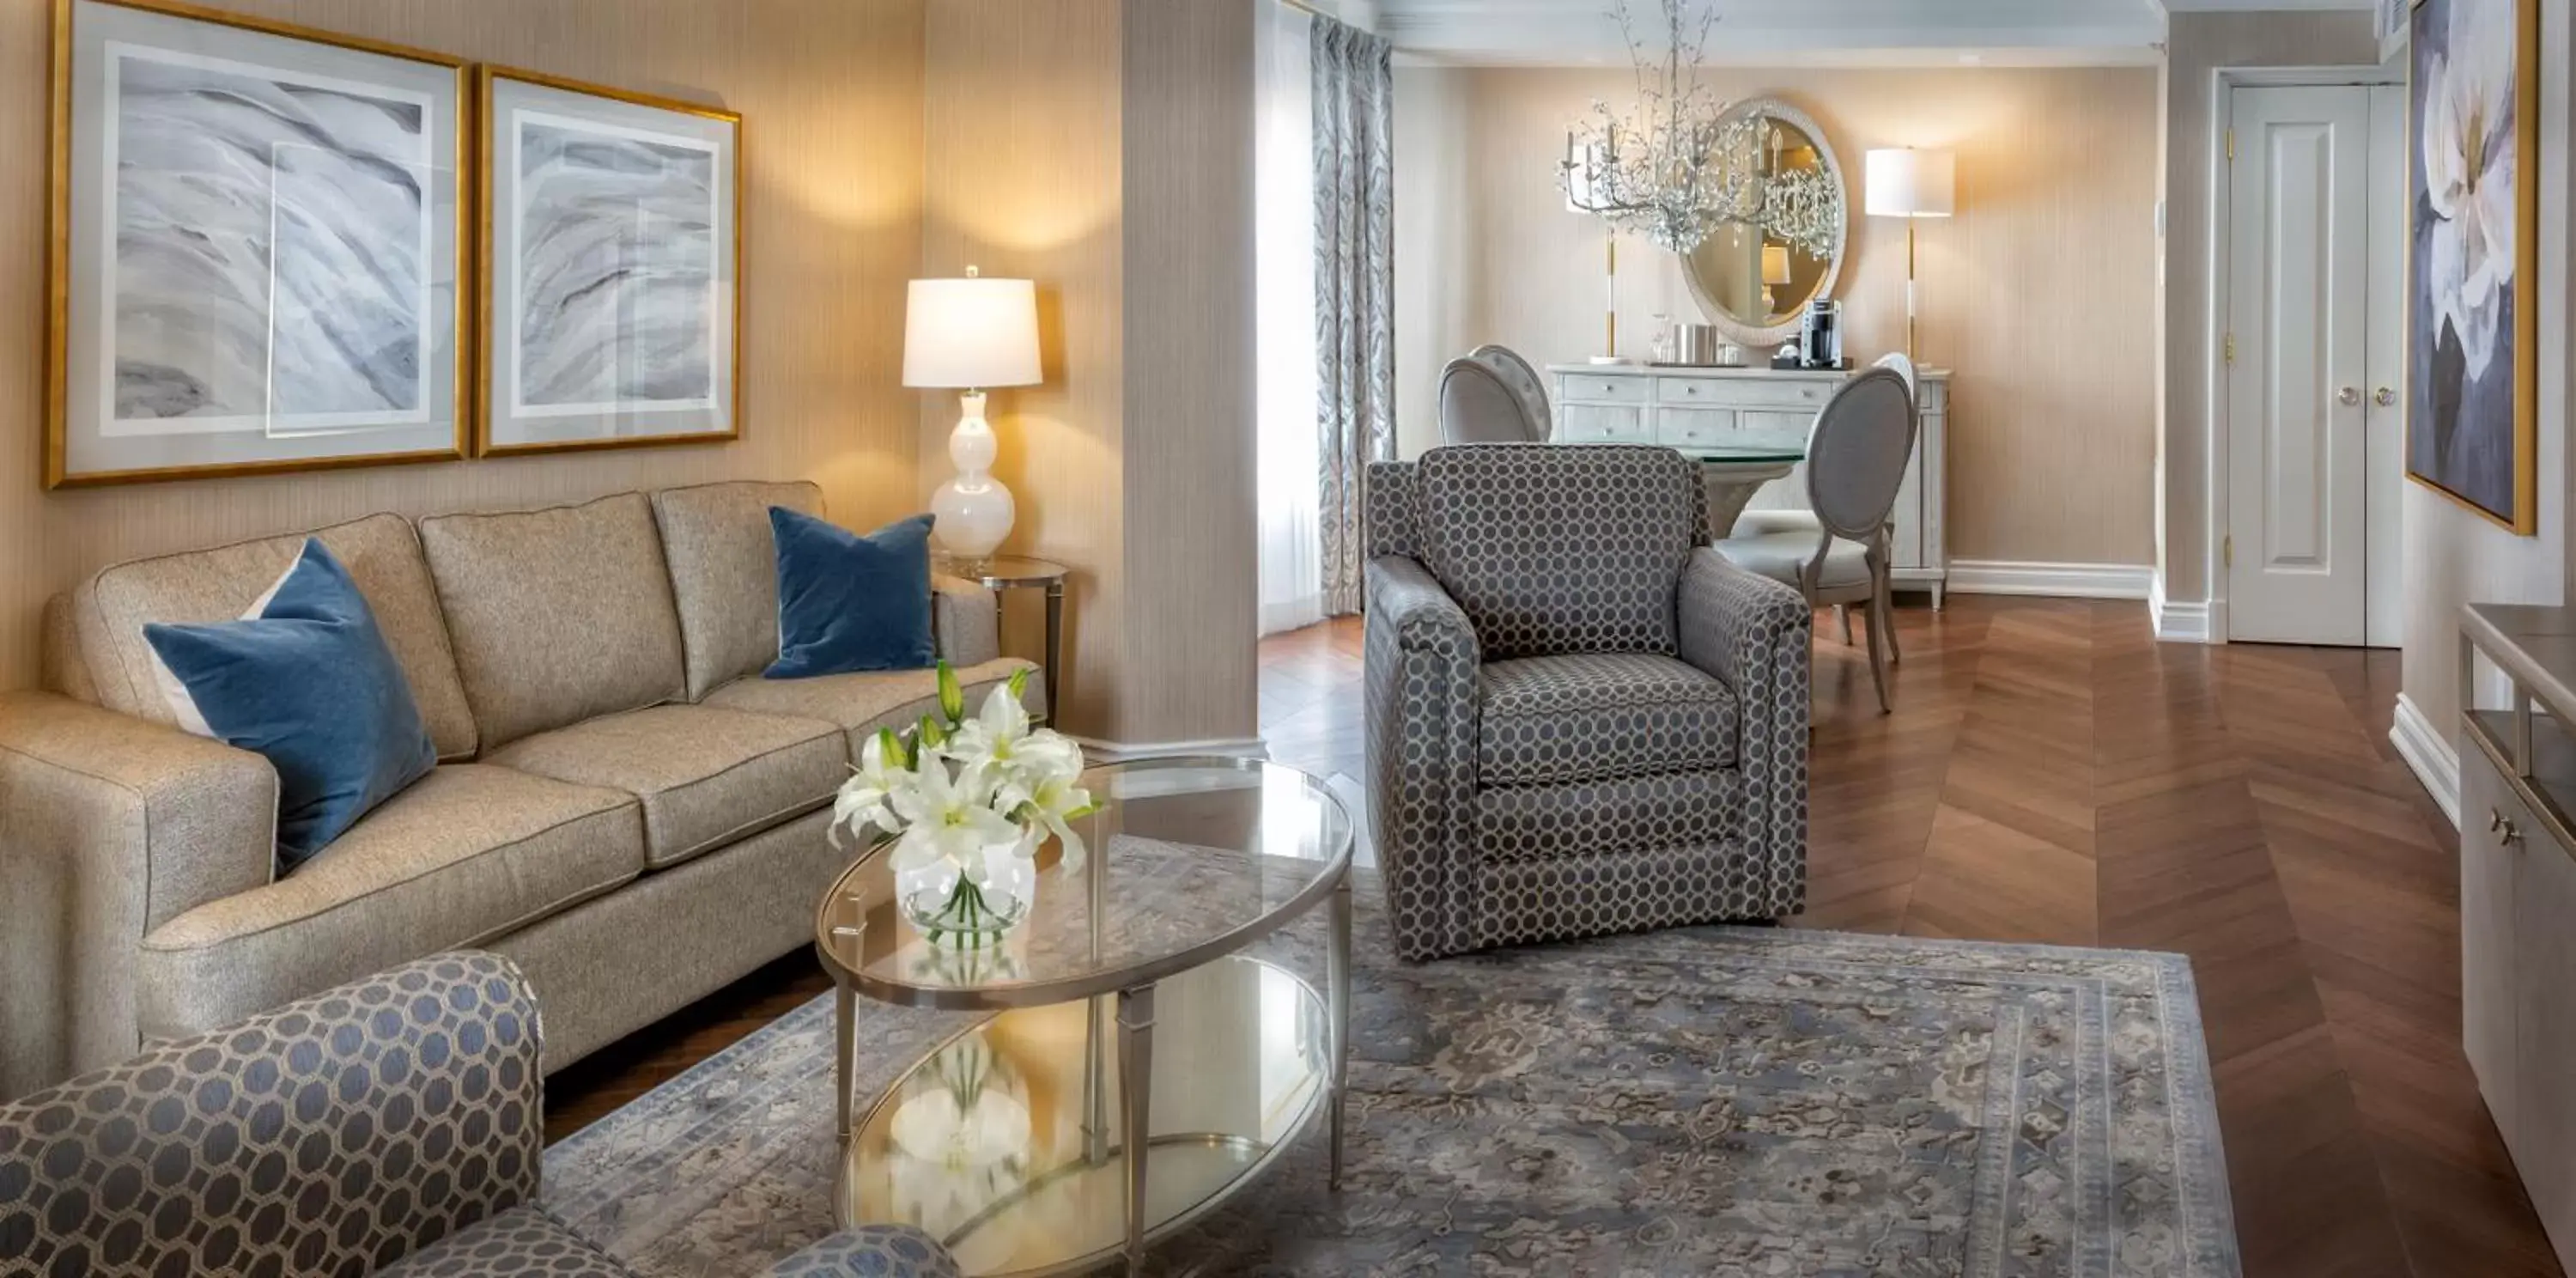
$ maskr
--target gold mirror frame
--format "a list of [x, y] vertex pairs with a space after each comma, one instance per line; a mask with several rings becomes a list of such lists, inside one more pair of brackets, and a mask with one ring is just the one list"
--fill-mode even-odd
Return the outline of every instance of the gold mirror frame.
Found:
[[1833, 249], [1815, 286], [1777, 323], [1758, 323], [1741, 318], [1720, 303], [1695, 260], [1697, 252], [1681, 255], [1681, 273], [1701, 311], [1731, 342], [1750, 347], [1775, 346], [1795, 335], [1801, 328], [1801, 310], [1807, 300], [1833, 296], [1848, 248], [1848, 226], [1853, 197], [1843, 169], [1822, 128], [1812, 117], [1776, 97], [1747, 99], [1730, 107], [1723, 118], [1766, 117], [1799, 132], [1814, 144], [1820, 162], [1844, 196], [1845, 218], [1835, 229]]

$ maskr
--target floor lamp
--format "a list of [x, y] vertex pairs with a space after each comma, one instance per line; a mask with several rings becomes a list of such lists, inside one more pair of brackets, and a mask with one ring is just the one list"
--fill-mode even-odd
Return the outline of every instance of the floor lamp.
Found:
[[1949, 150], [1919, 150], [1910, 148], [1868, 150], [1865, 161], [1865, 202], [1868, 215], [1906, 218], [1907, 235], [1906, 352], [1909, 359], [1920, 359], [1917, 343], [1916, 220], [1929, 217], [1947, 218], [1953, 214], [1955, 201], [1955, 157]]

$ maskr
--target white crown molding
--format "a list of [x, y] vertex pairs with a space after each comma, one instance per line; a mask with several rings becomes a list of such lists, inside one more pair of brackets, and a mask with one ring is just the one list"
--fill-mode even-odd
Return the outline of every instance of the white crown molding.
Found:
[[1948, 567], [1948, 591], [1973, 594], [2145, 600], [2149, 598], [2154, 578], [2153, 565], [1962, 560], [1952, 559]]
[[2459, 761], [2457, 752], [2447, 735], [2438, 731], [2408, 696], [2401, 691], [2396, 698], [2390, 740], [2399, 754], [2456, 828], [2460, 823], [2459, 796]]

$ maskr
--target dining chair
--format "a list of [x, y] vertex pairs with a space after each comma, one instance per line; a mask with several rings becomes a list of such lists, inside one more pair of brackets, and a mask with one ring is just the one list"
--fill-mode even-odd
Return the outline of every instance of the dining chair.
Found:
[[[1741, 513], [1729, 536], [1741, 537], [1783, 532], [1817, 533], [1821, 527], [1811, 510], [1748, 510]], [[1920, 407], [1917, 365], [1905, 352], [1890, 352], [1873, 362], [1872, 367], [1896, 371], [1904, 380], [1908, 394]], [[1847, 606], [1836, 606], [1834, 612], [1846, 647], [1853, 643], [1853, 634]], [[1896, 636], [1891, 628], [1889, 639], [1892, 660], [1902, 658], [1896, 651]]]
[[1552, 415], [1543, 380], [1537, 369], [1517, 351], [1503, 345], [1488, 343], [1475, 348], [1468, 357], [1491, 368], [1522, 404], [1531, 433], [1529, 442], [1547, 442], [1552, 432]]
[[1514, 376], [1500, 370], [1480, 352], [1502, 348], [1488, 347], [1468, 356], [1449, 361], [1442, 373], [1438, 403], [1443, 444], [1514, 443], [1547, 443], [1549, 428], [1543, 414], [1534, 417], [1527, 397], [1513, 386]]
[[1716, 550], [1738, 566], [1796, 587], [1811, 606], [1865, 604], [1871, 668], [1883, 713], [1892, 709], [1885, 667], [1898, 656], [1892, 632], [1891, 515], [1912, 451], [1917, 422], [1912, 395], [1900, 370], [1878, 366], [1846, 382], [1818, 415], [1810, 436], [1807, 460], [1808, 497], [1816, 526], [1740, 535], [1718, 542]]

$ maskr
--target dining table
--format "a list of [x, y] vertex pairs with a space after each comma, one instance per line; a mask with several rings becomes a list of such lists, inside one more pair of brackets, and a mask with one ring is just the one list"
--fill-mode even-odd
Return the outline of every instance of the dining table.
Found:
[[1804, 431], [1770, 430], [1739, 430], [1720, 442], [1676, 444], [1675, 450], [1700, 464], [1707, 498], [1708, 534], [1711, 541], [1724, 540], [1763, 484], [1786, 477], [1806, 458], [1808, 439]]

